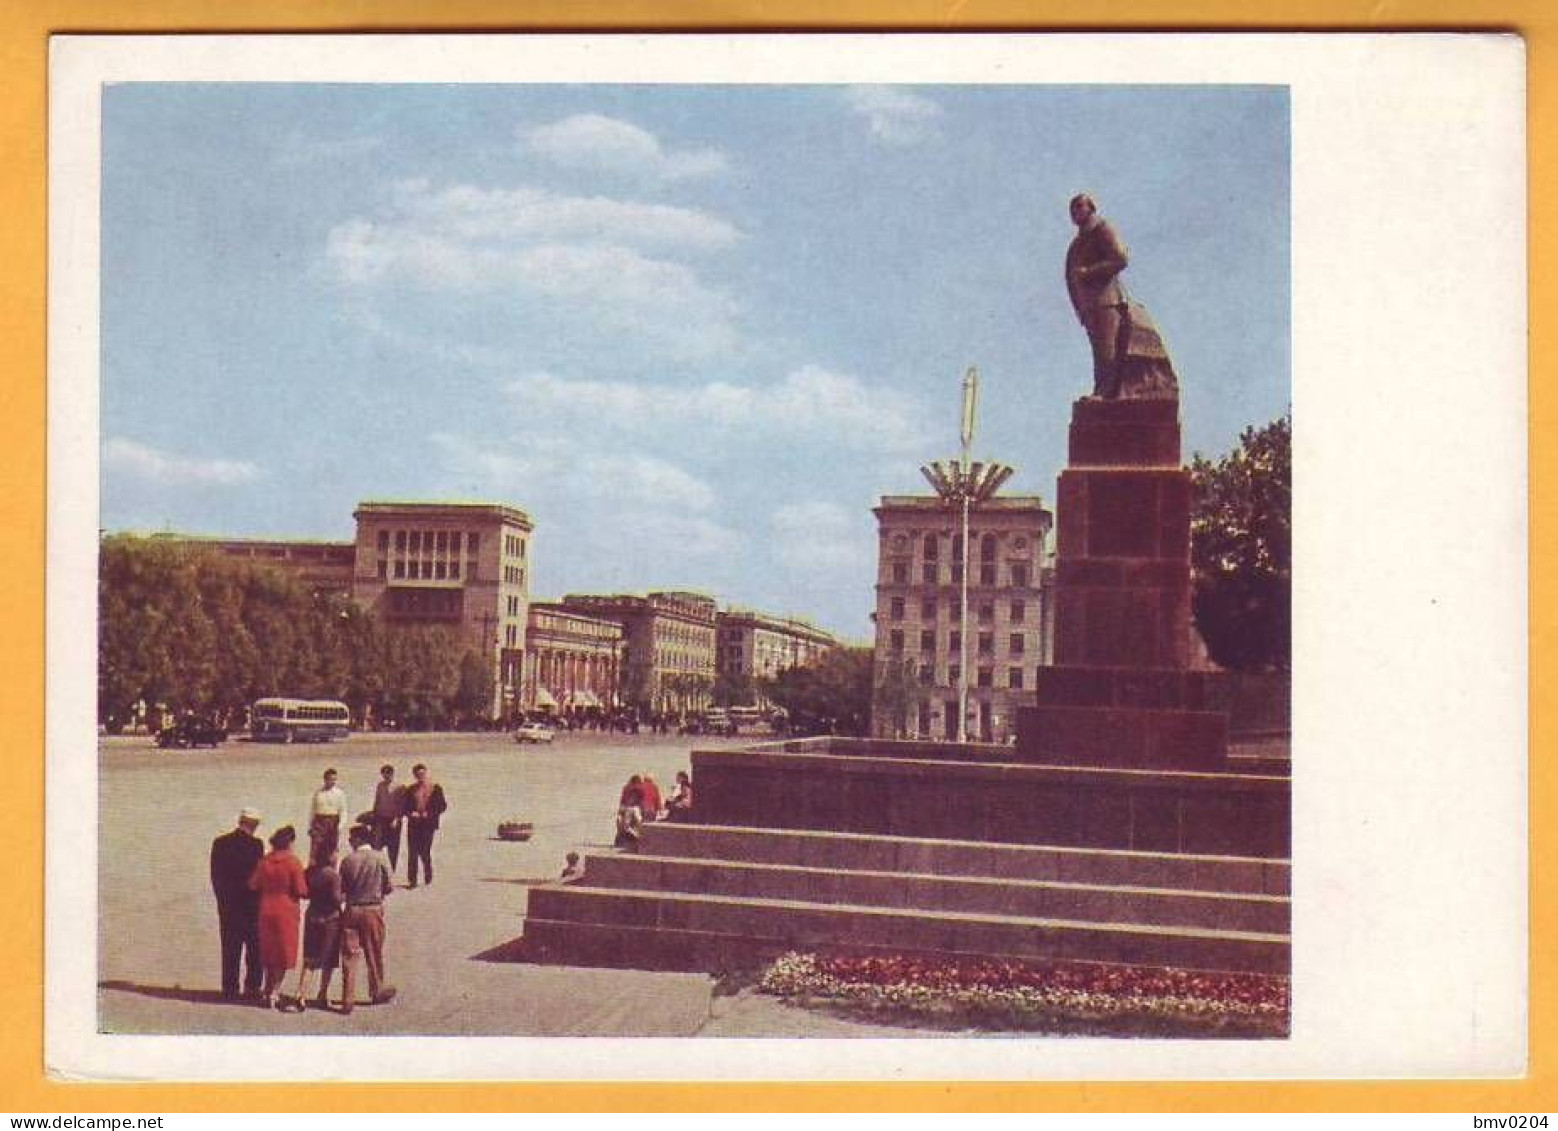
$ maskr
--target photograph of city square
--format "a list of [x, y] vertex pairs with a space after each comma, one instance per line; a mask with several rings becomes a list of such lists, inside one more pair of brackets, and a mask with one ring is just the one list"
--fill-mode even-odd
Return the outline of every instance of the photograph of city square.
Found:
[[276, 1036], [805, 1037], [1089, 1036], [1284, 1039], [1290, 1032], [1291, 850], [1290, 103], [1283, 85], [544, 85], [117, 82], [102, 91], [97, 682], [96, 1019], [103, 1034]]

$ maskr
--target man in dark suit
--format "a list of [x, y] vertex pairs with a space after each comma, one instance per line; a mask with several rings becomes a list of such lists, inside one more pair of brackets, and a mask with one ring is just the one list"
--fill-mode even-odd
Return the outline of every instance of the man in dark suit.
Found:
[[434, 880], [431, 853], [434, 836], [439, 826], [441, 817], [448, 806], [441, 786], [431, 780], [426, 765], [418, 764], [413, 769], [414, 782], [407, 788], [405, 801], [408, 856], [409, 888], [418, 887], [418, 870], [420, 862], [428, 885]]
[[239, 815], [236, 829], [213, 839], [210, 855], [210, 879], [218, 910], [220, 928], [223, 996], [230, 999], [239, 997], [239, 970], [241, 957], [244, 965], [244, 995], [252, 996], [259, 991], [262, 971], [259, 956], [258, 921], [258, 894], [248, 887], [249, 880], [264, 851], [262, 842], [254, 834], [260, 822], [260, 813], [246, 807]]
[[1094, 360], [1094, 396], [1114, 400], [1120, 393], [1122, 348], [1121, 341], [1129, 300], [1119, 276], [1128, 264], [1127, 251], [1112, 227], [1099, 214], [1091, 197], [1081, 193], [1070, 201], [1070, 214], [1079, 231], [1067, 249], [1064, 280], [1074, 309], [1089, 338]]

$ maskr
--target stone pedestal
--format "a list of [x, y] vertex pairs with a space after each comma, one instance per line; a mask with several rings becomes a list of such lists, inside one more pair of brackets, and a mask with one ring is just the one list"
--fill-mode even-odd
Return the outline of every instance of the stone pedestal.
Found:
[[1040, 669], [1035, 706], [1018, 714], [1018, 750], [1022, 760], [1057, 765], [1206, 770], [1223, 769], [1227, 743], [1226, 697], [1212, 673], [1190, 672], [1190, 479], [1181, 465], [1177, 399], [1107, 401], [1085, 397], [1075, 403], [1069, 438], [1069, 465], [1059, 479], [1056, 584], [1055, 667]]

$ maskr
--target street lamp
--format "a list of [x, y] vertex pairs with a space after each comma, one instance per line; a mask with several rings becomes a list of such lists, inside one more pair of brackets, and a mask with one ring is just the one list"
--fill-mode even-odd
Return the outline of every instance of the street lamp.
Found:
[[958, 697], [957, 743], [967, 743], [967, 720], [969, 677], [968, 650], [969, 644], [968, 595], [971, 506], [986, 502], [1014, 474], [1014, 469], [998, 462], [971, 462], [971, 449], [974, 431], [978, 383], [977, 369], [969, 367], [962, 382], [961, 451], [957, 462], [935, 461], [919, 469], [944, 502], [961, 509], [960, 607], [959, 625], [960, 639]]

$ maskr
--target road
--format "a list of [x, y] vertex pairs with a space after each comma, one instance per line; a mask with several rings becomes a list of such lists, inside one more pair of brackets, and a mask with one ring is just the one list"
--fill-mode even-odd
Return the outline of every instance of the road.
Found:
[[[666, 736], [563, 735], [551, 746], [517, 746], [502, 734], [371, 735], [323, 746], [283, 746], [231, 741], [214, 751], [159, 751], [145, 738], [104, 738], [99, 743], [99, 1026], [103, 1032], [174, 1034], [404, 1034], [651, 1037], [872, 1036], [927, 1035], [819, 1016], [750, 992], [718, 998], [706, 975], [544, 966], [502, 960], [503, 948], [521, 935], [528, 887], [557, 877], [568, 851], [609, 851], [617, 794], [629, 774], [650, 771], [665, 790], [689, 763], [690, 740]], [[393, 1004], [358, 1008], [350, 1018], [332, 1013], [281, 1014], [220, 999], [216, 915], [208, 884], [209, 841], [232, 827], [240, 807], [256, 807], [264, 815], [261, 836], [288, 822], [306, 835], [308, 803], [325, 767], [336, 767], [352, 813], [369, 808], [380, 764], [394, 764], [400, 782], [422, 761], [446, 791], [450, 806], [434, 846], [435, 884], [406, 890], [404, 851], [388, 907], [387, 970], [399, 993]], [[497, 823], [512, 817], [535, 823], [535, 836], [525, 844], [497, 840]]]

